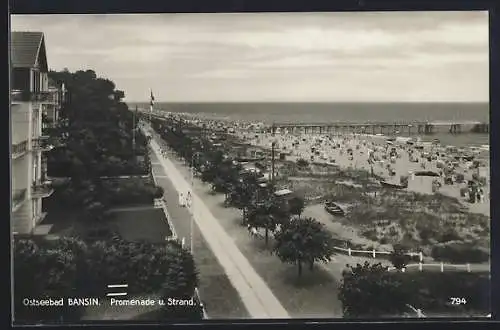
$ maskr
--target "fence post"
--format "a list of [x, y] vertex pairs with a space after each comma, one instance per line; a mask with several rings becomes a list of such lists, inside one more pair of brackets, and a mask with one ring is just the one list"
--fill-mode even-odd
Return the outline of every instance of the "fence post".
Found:
[[467, 272], [471, 272], [470, 264], [468, 262], [466, 266], [467, 266]]
[[421, 261], [419, 264], [419, 271], [422, 271], [423, 269], [423, 265]]
[[441, 262], [441, 272], [444, 272], [444, 264], [445, 263]]
[[423, 254], [420, 250], [419, 255], [420, 263], [424, 262], [423, 261]]
[[348, 255], [351, 256], [351, 248], [348, 248]]
[[373, 258], [376, 258], [376, 252], [374, 248], [373, 251]]

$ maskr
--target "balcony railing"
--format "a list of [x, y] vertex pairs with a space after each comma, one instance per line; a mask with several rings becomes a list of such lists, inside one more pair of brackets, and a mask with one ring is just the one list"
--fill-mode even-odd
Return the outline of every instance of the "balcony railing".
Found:
[[41, 160], [41, 182], [46, 181], [47, 177], [48, 164], [48, 160], [47, 157], [42, 157]]
[[27, 189], [18, 189], [14, 191], [12, 197], [12, 212], [15, 212], [23, 203], [26, 199], [26, 197]]
[[35, 97], [37, 101], [44, 103], [56, 104], [56, 97], [54, 92], [48, 91], [42, 91], [40, 92], [35, 93]]
[[51, 196], [54, 191], [54, 190], [52, 186], [52, 182], [48, 181], [38, 181], [33, 183], [32, 188], [32, 198], [45, 198]]
[[50, 144], [49, 137], [44, 135], [33, 139], [32, 142], [32, 150], [35, 151], [39, 151], [44, 152], [52, 150], [54, 146]]
[[56, 128], [58, 127], [58, 123], [56, 122], [47, 121], [42, 123], [42, 130], [45, 129], [51, 129]]
[[50, 103], [55, 102], [55, 97], [53, 92], [43, 91], [37, 91], [37, 92], [18, 90], [11, 90], [11, 102], [35, 102]]
[[21, 156], [28, 151], [28, 141], [26, 140], [12, 145], [12, 158], [15, 159]]

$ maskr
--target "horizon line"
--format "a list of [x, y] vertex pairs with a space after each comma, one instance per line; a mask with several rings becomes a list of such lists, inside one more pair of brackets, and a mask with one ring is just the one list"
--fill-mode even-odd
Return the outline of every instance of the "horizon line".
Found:
[[[284, 104], [303, 103], [311, 103], [354, 104], [378, 104], [407, 104], [411, 103], [416, 104], [437, 104], [441, 103], [454, 104], [489, 104], [491, 100], [485, 101], [353, 101], [287, 101], [249, 101], [245, 100], [237, 101], [217, 100], [187, 101], [189, 100], [181, 101], [165, 101], [155, 100], [155, 104], [162, 103], [258, 103], [280, 103]], [[149, 103], [149, 100], [138, 101], [126, 100], [125, 103]]]

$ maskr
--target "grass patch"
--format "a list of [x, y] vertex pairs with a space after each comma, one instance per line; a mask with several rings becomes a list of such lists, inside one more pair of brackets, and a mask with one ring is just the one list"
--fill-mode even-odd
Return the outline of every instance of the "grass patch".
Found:
[[[108, 220], [99, 223], [95, 222], [90, 223], [86, 222], [81, 219], [81, 211], [61, 207], [56, 196], [48, 198], [48, 202], [44, 206], [47, 215], [42, 224], [51, 224], [53, 225], [49, 233], [60, 236], [68, 236], [72, 235], [80, 237], [85, 237], [89, 231], [96, 228], [103, 229], [107, 229], [118, 232], [124, 239], [133, 241], [140, 240], [145, 240], [149, 242], [158, 243], [165, 241], [165, 237], [172, 235], [168, 222], [162, 209], [148, 208], [120, 210], [110, 213]], [[123, 205], [124, 209], [129, 205]]]
[[158, 243], [165, 242], [165, 237], [170, 237], [172, 232], [168, 224], [168, 222], [162, 209], [145, 209], [143, 210], [136, 210], [118, 211], [113, 213], [110, 222], [125, 240], [133, 241], [144, 240], [154, 243]]

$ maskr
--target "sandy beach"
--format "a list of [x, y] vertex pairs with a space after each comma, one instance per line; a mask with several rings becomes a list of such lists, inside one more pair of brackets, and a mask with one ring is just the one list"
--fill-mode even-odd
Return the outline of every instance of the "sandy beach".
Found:
[[[370, 135], [354, 135], [334, 136], [314, 134], [299, 134], [293, 135], [285, 132], [273, 134], [267, 133], [251, 133], [239, 131], [237, 136], [253, 145], [270, 149], [274, 140], [277, 156], [281, 153], [286, 154], [286, 159], [294, 161], [301, 159], [311, 162], [335, 165], [341, 168], [364, 169], [384, 178], [387, 183], [400, 184], [400, 177], [405, 176], [409, 177], [407, 190], [421, 193], [430, 194], [437, 192], [460, 199], [473, 212], [489, 215], [490, 209], [489, 190], [489, 156], [487, 151], [475, 149], [467, 150], [456, 150], [451, 146], [442, 146], [431, 143], [417, 143], [408, 144], [406, 139], [397, 139], [393, 141], [388, 141], [387, 137]], [[485, 181], [481, 187], [482, 193], [475, 203], [469, 203], [461, 193], [461, 189], [468, 187], [468, 182], [472, 181], [474, 173]], [[476, 169], [473, 162], [454, 158], [461, 153], [468, 153], [475, 156], [474, 160], [479, 161], [479, 165]], [[420, 171], [431, 171], [437, 173], [440, 177], [426, 176], [414, 176]], [[445, 184], [445, 177], [444, 170], [447, 166], [449, 170], [448, 175], [452, 181]], [[433, 191], [433, 181], [438, 183], [440, 187]], [[456, 178], [463, 174], [462, 182]]]

